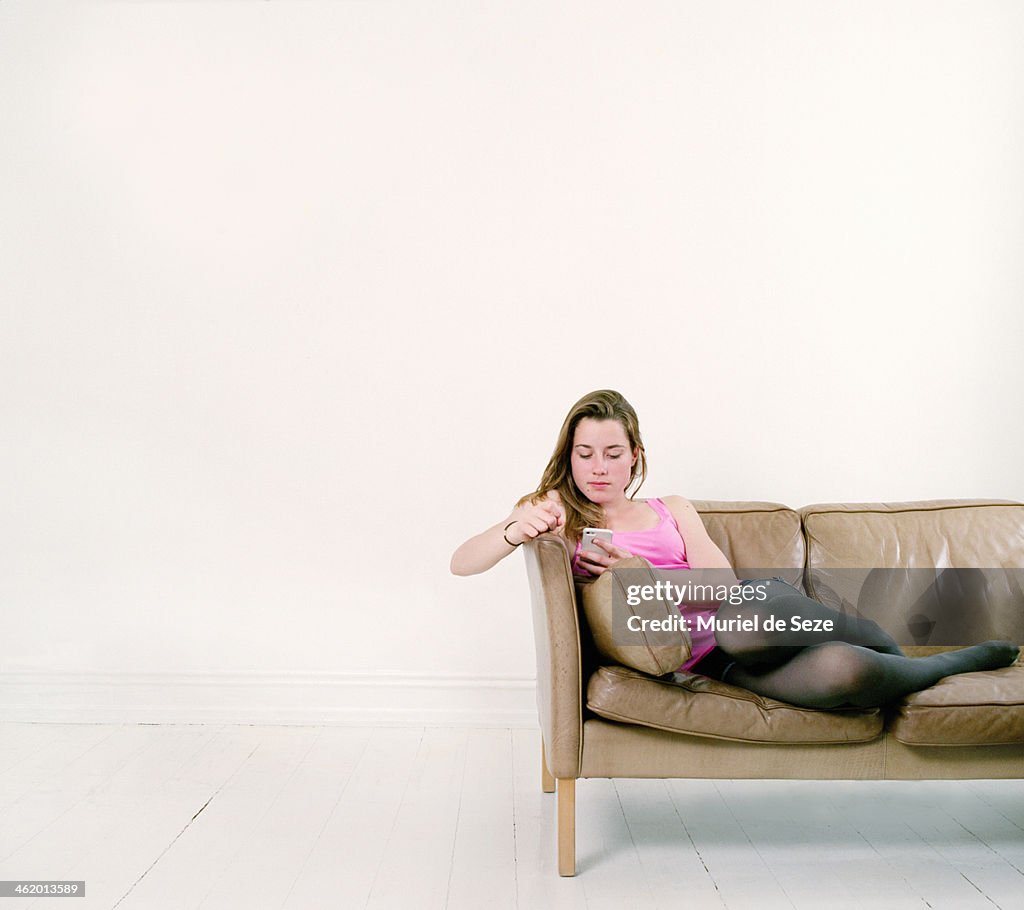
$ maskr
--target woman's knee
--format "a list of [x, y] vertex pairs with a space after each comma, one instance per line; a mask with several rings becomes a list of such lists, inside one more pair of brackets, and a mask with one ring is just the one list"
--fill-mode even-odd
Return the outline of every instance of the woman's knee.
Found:
[[876, 653], [864, 648], [842, 642], [829, 642], [807, 648], [815, 653], [815, 673], [817, 686], [824, 697], [833, 702], [835, 706], [860, 703], [878, 687], [884, 676], [884, 668]]
[[[726, 610], [720, 609], [716, 618], [716, 640], [720, 647], [736, 659], [749, 664], [766, 663], [776, 663], [791, 656], [809, 642], [794, 640], [795, 636], [789, 630], [791, 616], [798, 615], [808, 599], [794, 591], [792, 596], [788, 593], [775, 597], [768, 603], [754, 603]], [[818, 607], [812, 600], [808, 603]], [[804, 615], [808, 612], [804, 606]]]

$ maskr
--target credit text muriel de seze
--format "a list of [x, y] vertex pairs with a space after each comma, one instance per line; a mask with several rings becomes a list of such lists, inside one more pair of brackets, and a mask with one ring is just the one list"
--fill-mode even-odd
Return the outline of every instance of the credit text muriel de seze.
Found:
[[[772, 615], [743, 617], [739, 614], [734, 618], [722, 616], [720, 611], [712, 615], [698, 614], [695, 621], [681, 614], [653, 619], [632, 615], [627, 618], [627, 627], [631, 632], [646, 631], [758, 631], [762, 629], [766, 631], [833, 631], [833, 620], [806, 619], [797, 615], [778, 617]], [[641, 602], [659, 600], [678, 606], [690, 602], [719, 602], [722, 607], [726, 604], [737, 605], [753, 600], [764, 601], [768, 597], [765, 583], [732, 586], [700, 584], [675, 585], [667, 581], [660, 581], [654, 584], [641, 585], [633, 584], [626, 587], [626, 604], [637, 607]]]

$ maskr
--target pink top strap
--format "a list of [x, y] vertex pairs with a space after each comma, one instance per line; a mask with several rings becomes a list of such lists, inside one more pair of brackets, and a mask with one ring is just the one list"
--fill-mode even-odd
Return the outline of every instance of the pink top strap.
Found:
[[[645, 501], [661, 519], [654, 528], [637, 531], [614, 531], [612, 538], [612, 544], [646, 559], [655, 567], [670, 569], [686, 569], [690, 568], [686, 558], [685, 544], [680, 534], [676, 520], [662, 500], [653, 498]], [[578, 558], [582, 549], [582, 541], [578, 541], [572, 563], [574, 574], [589, 577], [590, 573], [578, 566]]]

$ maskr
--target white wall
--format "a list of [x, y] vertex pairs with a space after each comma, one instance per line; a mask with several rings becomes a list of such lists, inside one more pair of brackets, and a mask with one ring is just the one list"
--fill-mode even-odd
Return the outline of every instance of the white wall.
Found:
[[299, 673], [312, 690], [320, 679], [386, 674], [525, 680], [534, 668], [521, 555], [474, 580], [448, 576], [449, 553], [535, 486], [568, 406], [591, 388], [619, 387], [640, 412], [652, 469], [645, 493], [788, 502], [990, 496], [1021, 498], [1022, 297], [1024, 293], [1024, 10], [1019, 3], [530, 3], [244, 2], [108, 3], [0, 3], [0, 240], [3, 520], [0, 532], [0, 672], [7, 673], [9, 708], [57, 672], [126, 680]]

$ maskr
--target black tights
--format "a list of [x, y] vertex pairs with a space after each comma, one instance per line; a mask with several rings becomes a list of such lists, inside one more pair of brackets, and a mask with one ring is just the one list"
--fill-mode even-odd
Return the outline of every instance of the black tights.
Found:
[[[1019, 649], [1010, 641], [994, 641], [920, 658], [907, 658], [894, 640], [876, 622], [836, 611], [805, 596], [784, 581], [774, 580], [756, 583], [767, 585], [768, 600], [748, 601], [736, 609], [724, 604], [718, 611], [718, 619], [758, 620], [758, 631], [725, 630], [714, 633], [724, 660], [734, 662], [720, 677], [724, 681], [792, 704], [824, 709], [846, 706], [868, 707], [879, 706], [935, 684], [941, 678], [958, 673], [1006, 667], [1016, 659]], [[832, 630], [796, 631], [789, 629], [789, 620], [796, 615], [805, 620], [832, 621]], [[764, 631], [765, 619], [771, 616], [783, 620], [787, 628], [782, 631]]]

